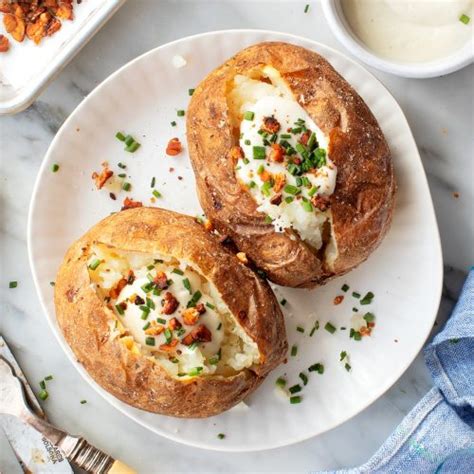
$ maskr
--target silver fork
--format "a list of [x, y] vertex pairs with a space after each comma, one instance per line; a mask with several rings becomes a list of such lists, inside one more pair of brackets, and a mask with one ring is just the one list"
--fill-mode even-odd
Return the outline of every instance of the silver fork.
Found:
[[35, 429], [61, 450], [69, 462], [92, 474], [131, 474], [136, 473], [132, 469], [91, 445], [82, 437], [70, 435], [52, 425], [35, 414], [30, 408], [26, 399], [23, 385], [13, 372], [11, 367], [4, 359], [0, 357], [0, 414], [15, 416]]

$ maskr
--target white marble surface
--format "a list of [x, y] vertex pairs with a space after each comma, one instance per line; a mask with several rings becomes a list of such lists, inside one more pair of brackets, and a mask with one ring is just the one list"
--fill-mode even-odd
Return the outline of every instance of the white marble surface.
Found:
[[[7, 340], [31, 382], [35, 384], [50, 372], [56, 377], [50, 384], [50, 398], [43, 405], [51, 420], [70, 432], [82, 434], [99, 447], [122, 459], [141, 473], [176, 472], [304, 472], [353, 466], [362, 463], [373, 453], [407, 413], [430, 388], [431, 380], [420, 355], [398, 382], [381, 398], [359, 415], [341, 426], [316, 438], [287, 448], [248, 454], [236, 454], [209, 452], [180, 445], [150, 433], [112, 408], [86, 384], [65, 357], [45, 321], [34, 289], [27, 258], [26, 231], [28, 206], [37, 171], [54, 134], [80, 101], [98, 84], [119, 67], [143, 52], [169, 41], [188, 35], [217, 29], [240, 28], [258, 28], [284, 31], [309, 37], [344, 51], [326, 26], [319, 4], [313, 0], [309, 14], [303, 14], [305, 2], [187, 1], [130, 0], [67, 67], [31, 108], [16, 116], [0, 118], [0, 236], [1, 298], [0, 331]], [[450, 312], [468, 267], [474, 262], [474, 208], [474, 171], [473, 134], [474, 66], [445, 77], [426, 80], [408, 80], [373, 71], [395, 96], [406, 114], [419, 147], [428, 178], [438, 219], [444, 254], [445, 270], [444, 294], [438, 317], [438, 328]], [[0, 472], [19, 472], [5, 443], [0, 441]], [[18, 289], [8, 289], [9, 280], [19, 280]], [[78, 404], [83, 398], [89, 402], [84, 405]]]

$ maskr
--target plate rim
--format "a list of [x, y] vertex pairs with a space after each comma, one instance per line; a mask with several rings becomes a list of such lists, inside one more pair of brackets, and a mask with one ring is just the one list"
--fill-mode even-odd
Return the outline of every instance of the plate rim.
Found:
[[[370, 406], [389, 390], [400, 378], [406, 371], [423, 348], [430, 334], [439, 309], [442, 293], [443, 271], [443, 257], [439, 229], [433, 202], [425, 170], [411, 129], [403, 111], [395, 98], [383, 83], [363, 65], [339, 50], [318, 41], [302, 36], [279, 31], [263, 29], [236, 29], [215, 30], [187, 36], [165, 43], [143, 53], [124, 64], [108, 76], [89, 93], [74, 109], [63, 123], [51, 142], [44, 156], [35, 181], [28, 211], [27, 228], [27, 239], [28, 259], [36, 291], [42, 310], [50, 328], [69, 360], [85, 381], [113, 407], [132, 420], [148, 430], [163, 437], [179, 443], [197, 448], [221, 452], [252, 452], [276, 449], [296, 444], [314, 438], [331, 430], [349, 421]], [[182, 438], [170, 432], [161, 431], [135, 415], [124, 407], [121, 402], [99, 385], [76, 359], [71, 349], [67, 344], [58, 327], [54, 325], [53, 318], [50, 318], [46, 302], [43, 296], [33, 257], [32, 241], [33, 221], [40, 184], [52, 151], [77, 113], [111, 81], [125, 69], [131, 67], [146, 56], [154, 54], [160, 50], [186, 41], [190, 41], [204, 37], [216, 36], [229, 34], [256, 35], [263, 34], [284, 37], [280, 41], [290, 41], [305, 42], [316, 46], [321, 46], [361, 69], [379, 84], [393, 100], [417, 151], [418, 164], [421, 168], [421, 179], [428, 195], [427, 206], [432, 217], [434, 225], [433, 245], [435, 249], [438, 269], [437, 287], [433, 290], [433, 302], [431, 322], [429, 331], [421, 338], [413, 357], [401, 366], [396, 376], [377, 390], [375, 395], [371, 397], [349, 417], [331, 424], [325, 429], [316, 434], [306, 434], [288, 441], [268, 446], [263, 443], [255, 446], [234, 446], [216, 445], [205, 442], [197, 442]]]

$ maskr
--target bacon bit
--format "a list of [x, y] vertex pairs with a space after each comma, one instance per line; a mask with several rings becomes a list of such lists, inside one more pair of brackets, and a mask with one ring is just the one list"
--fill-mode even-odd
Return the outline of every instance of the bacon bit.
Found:
[[453, 197], [457, 199], [460, 197], [460, 193], [458, 192], [453, 192]]
[[164, 297], [164, 305], [161, 312], [168, 315], [173, 314], [176, 310], [178, 308], [179, 304], [178, 300], [174, 297], [172, 293], [168, 292], [167, 292]]
[[185, 325], [192, 326], [196, 324], [199, 318], [199, 312], [197, 308], [191, 307], [193, 308], [188, 308], [183, 311], [182, 315], [183, 321]]
[[145, 300], [141, 297], [140, 296], [135, 294], [134, 297], [133, 303], [138, 306], [143, 305], [145, 304]]
[[127, 284], [127, 279], [123, 278], [121, 278], [116, 285], [116, 286], [109, 291], [109, 297], [112, 299], [117, 299], [119, 295], [122, 290]]
[[141, 207], [143, 206], [142, 202], [138, 201], [134, 201], [134, 200], [127, 197], [124, 200], [121, 210], [126, 210], [128, 209]]
[[229, 154], [229, 156], [235, 165], [237, 163], [239, 159], [243, 159], [245, 155], [241, 147], [239, 146], [234, 146], [230, 149]]
[[212, 339], [212, 335], [208, 328], [202, 324], [195, 328], [187, 335], [183, 338], [181, 342], [186, 345], [190, 345], [195, 342], [210, 342]]
[[29, 39], [34, 41], [36, 45], [39, 44], [44, 36], [46, 36], [46, 32], [47, 26], [51, 18], [50, 13], [42, 13], [36, 21], [28, 24], [26, 28], [26, 34]]
[[264, 117], [261, 129], [267, 132], [272, 134], [277, 133], [280, 129], [281, 128], [280, 124], [277, 119], [276, 119], [272, 116], [270, 117]]
[[198, 303], [195, 307], [199, 314], [204, 314], [206, 311], [206, 309], [203, 303]]
[[169, 324], [168, 326], [170, 330], [176, 330], [181, 328], [182, 326], [182, 325], [178, 320], [176, 317], [174, 317], [170, 319]]
[[309, 139], [311, 135], [311, 132], [308, 130], [306, 130], [301, 136], [299, 140], [300, 143], [304, 145], [307, 145]]
[[116, 199], [116, 195], [114, 193], [110, 192], [109, 195], [110, 198], [115, 201]]
[[375, 327], [375, 322], [368, 322], [367, 325], [367, 327], [371, 328]]
[[323, 212], [329, 209], [330, 205], [330, 200], [328, 197], [324, 196], [314, 196], [311, 200], [312, 204], [318, 209], [322, 212]]
[[149, 327], [145, 330], [145, 334], [149, 335], [156, 336], [164, 332], [165, 328], [163, 325], [159, 325], [155, 320], [152, 320]]
[[24, 20], [16, 15], [10, 14], [5, 14], [3, 20], [4, 25], [7, 32], [11, 34], [16, 41], [21, 42], [24, 40], [25, 34], [26, 29]]
[[370, 336], [371, 332], [371, 329], [367, 327], [364, 326], [359, 329], [359, 334], [360, 332], [361, 336]]
[[165, 344], [161, 344], [159, 347], [160, 350], [168, 352], [174, 351], [174, 349], [178, 343], [179, 342], [178, 339], [172, 339], [169, 343]]
[[8, 38], [5, 36], [1, 34], [0, 35], [0, 53], [3, 53], [8, 51], [10, 47], [10, 43]]
[[274, 176], [274, 191], [278, 193], [279, 192], [282, 190], [286, 183], [286, 178], [284, 173], [279, 173], [275, 175]]
[[1, 0], [0, 3], [0, 12], [5, 13], [11, 13], [12, 11], [10, 2], [7, 0]]
[[72, 20], [73, 18], [73, 14], [72, 5], [62, 2], [61, 2], [56, 12], [56, 16], [61, 19], [68, 20]]
[[285, 149], [280, 145], [275, 143], [271, 145], [271, 148], [269, 158], [270, 160], [276, 162], [283, 162], [284, 160]]
[[210, 220], [208, 218], [204, 223], [204, 227], [206, 231], [210, 232], [214, 230], [214, 226]]
[[164, 289], [168, 287], [168, 281], [166, 273], [165, 273], [161, 271], [157, 271], [155, 278], [153, 279], [153, 283], [160, 289]]
[[282, 201], [282, 194], [280, 193], [275, 195], [270, 199], [270, 203], [274, 205], [280, 205]]
[[236, 256], [240, 262], [246, 265], [247, 263], [248, 265], [248, 259], [245, 253], [243, 252], [238, 252], [236, 255]]
[[171, 167], [170, 166], [169, 171], [171, 173], [175, 171], [175, 168]]
[[339, 295], [334, 298], [333, 303], [335, 305], [337, 305], [341, 304], [344, 299], [344, 296], [343, 295]]
[[170, 156], [175, 156], [182, 152], [182, 146], [179, 138], [176, 138], [176, 137], [171, 139], [168, 143], [166, 150], [166, 154]]
[[265, 182], [271, 181], [272, 179], [272, 174], [266, 170], [263, 170], [259, 175], [261, 180]]
[[129, 270], [127, 276], [127, 282], [130, 286], [135, 280], [135, 276], [133, 270]]
[[108, 179], [109, 179], [114, 175], [113, 171], [108, 168], [108, 164], [105, 162], [103, 163], [102, 164], [103, 168], [100, 174], [96, 172], [92, 172], [92, 179], [96, 181], [95, 182], [97, 189], [100, 190], [104, 186]]
[[55, 33], [61, 28], [62, 24], [58, 19], [54, 18], [53, 18], [47, 28], [46, 32], [46, 36], [51, 36]]

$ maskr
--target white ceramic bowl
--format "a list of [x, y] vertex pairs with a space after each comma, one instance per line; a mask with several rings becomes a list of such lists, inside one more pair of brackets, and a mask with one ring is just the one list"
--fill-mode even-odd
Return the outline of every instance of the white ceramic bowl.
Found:
[[331, 29], [341, 43], [355, 56], [370, 66], [389, 73], [408, 78], [426, 78], [442, 76], [458, 70], [470, 64], [474, 63], [474, 47], [472, 42], [467, 42], [464, 47], [449, 56], [434, 61], [415, 63], [405, 63], [388, 60], [377, 55], [362, 42], [352, 31], [343, 13], [341, 5], [341, 0], [322, 0], [323, 11], [327, 21]]

